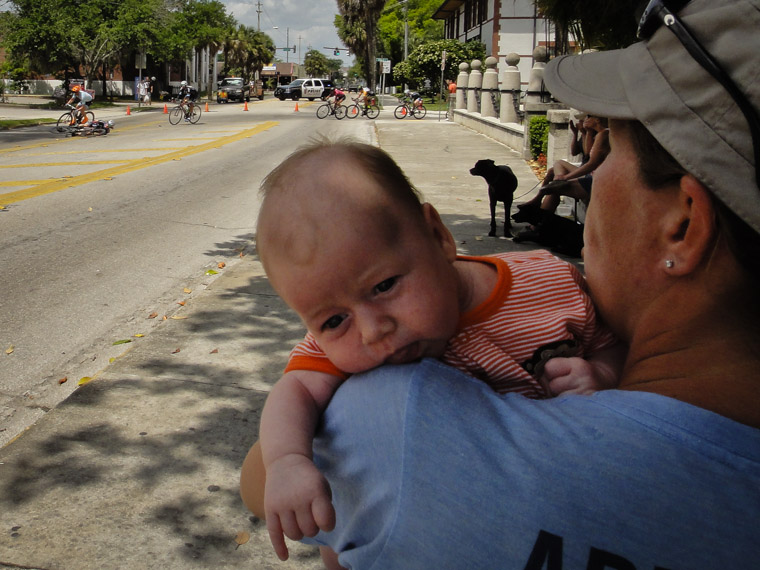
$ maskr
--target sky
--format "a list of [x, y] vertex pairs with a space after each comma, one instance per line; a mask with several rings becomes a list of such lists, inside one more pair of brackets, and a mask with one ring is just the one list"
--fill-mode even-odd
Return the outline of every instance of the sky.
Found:
[[[278, 47], [295, 46], [297, 52], [288, 52], [277, 49], [277, 56], [280, 60], [301, 63], [309, 48], [316, 49], [331, 59], [341, 59], [345, 65], [350, 65], [353, 59], [346, 51], [341, 51], [339, 56], [335, 56], [332, 49], [323, 48], [344, 48], [337, 35], [333, 22], [338, 11], [336, 0], [221, 0], [228, 12], [234, 16], [237, 22], [260, 30], [270, 36]], [[257, 13], [259, 2], [261, 13]]]

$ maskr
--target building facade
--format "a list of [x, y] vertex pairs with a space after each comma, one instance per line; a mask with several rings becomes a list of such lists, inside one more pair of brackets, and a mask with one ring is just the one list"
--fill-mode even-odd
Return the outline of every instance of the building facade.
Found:
[[550, 22], [540, 16], [533, 0], [445, 0], [434, 14], [432, 19], [445, 20], [445, 38], [464, 42], [475, 39], [485, 45], [486, 55], [497, 57], [499, 73], [506, 67], [505, 58], [508, 53], [517, 53], [520, 57], [518, 68], [525, 84], [533, 64], [532, 54], [536, 46], [552, 46], [554, 33]]

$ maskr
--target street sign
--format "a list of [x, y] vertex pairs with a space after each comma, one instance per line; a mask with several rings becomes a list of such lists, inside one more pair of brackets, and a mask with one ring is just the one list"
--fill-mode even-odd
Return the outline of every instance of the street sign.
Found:
[[388, 58], [383, 58], [377, 57], [376, 60], [376, 62], [384, 62], [388, 61], [389, 63], [390, 59]]
[[386, 74], [391, 72], [391, 69], [390, 60], [385, 59], [387, 60], [382, 61], [382, 74]]

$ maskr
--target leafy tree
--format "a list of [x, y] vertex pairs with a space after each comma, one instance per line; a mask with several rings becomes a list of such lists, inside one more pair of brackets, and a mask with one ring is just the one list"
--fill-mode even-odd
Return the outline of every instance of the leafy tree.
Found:
[[312, 49], [307, 52], [304, 58], [304, 66], [307, 73], [310, 77], [321, 77], [326, 76], [330, 68], [328, 58], [317, 50]]
[[406, 83], [415, 88], [420, 89], [426, 79], [430, 80], [431, 88], [435, 93], [440, 91], [441, 72], [440, 67], [443, 49], [447, 52], [446, 67], [444, 74], [444, 79], [456, 79], [459, 64], [463, 62], [470, 62], [475, 59], [484, 60], [485, 56], [485, 46], [476, 40], [464, 43], [454, 39], [447, 39], [429, 42], [422, 44], [409, 54], [406, 62], [402, 62], [393, 67], [393, 76], [396, 83]]
[[613, 2], [606, 0], [534, 0], [542, 15], [555, 23], [555, 45], [558, 54], [569, 53], [569, 38], [572, 33], [578, 43], [581, 50], [592, 48], [603, 49], [613, 49], [627, 46], [634, 42], [641, 0], [617, 0]]
[[425, 42], [444, 39], [444, 23], [440, 20], [433, 20], [432, 15], [441, 6], [441, 0], [393, 0], [387, 4], [378, 22], [378, 50], [381, 56], [389, 58], [392, 62], [397, 63], [404, 60], [405, 36], [405, 21], [408, 26], [408, 34], [406, 38], [407, 48], [407, 54]]

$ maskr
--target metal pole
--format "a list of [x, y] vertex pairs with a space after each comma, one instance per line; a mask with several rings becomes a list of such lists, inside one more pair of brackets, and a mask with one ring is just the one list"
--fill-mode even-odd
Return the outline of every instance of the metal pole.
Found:
[[289, 28], [290, 27], [286, 28], [286, 63], [289, 63], [289, 54], [290, 50], [289, 37]]

